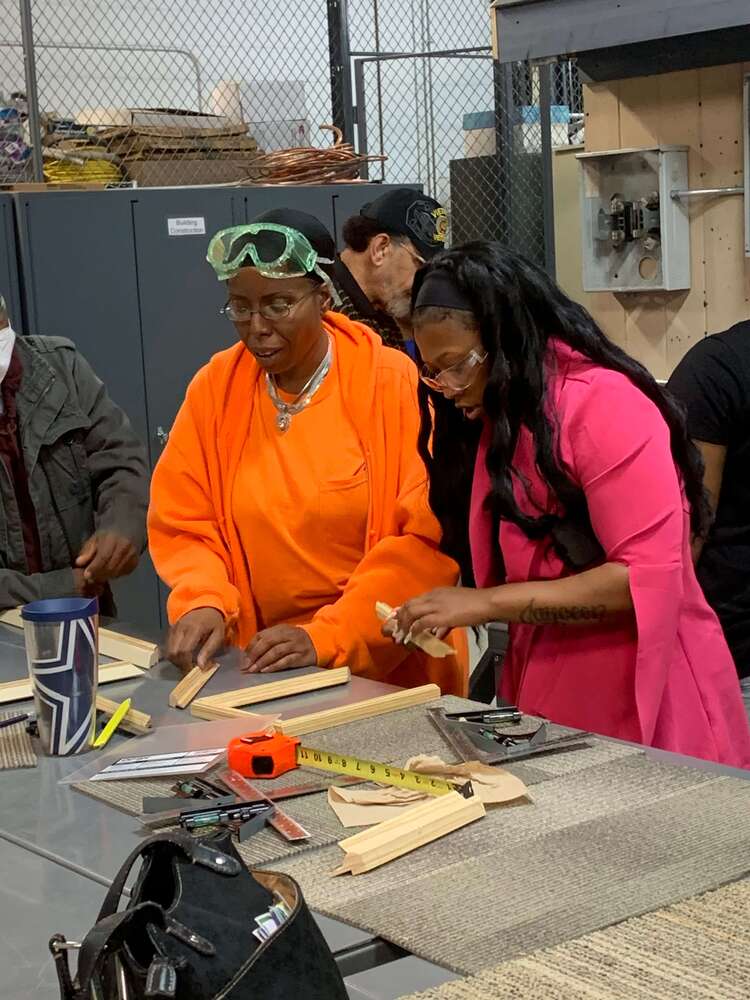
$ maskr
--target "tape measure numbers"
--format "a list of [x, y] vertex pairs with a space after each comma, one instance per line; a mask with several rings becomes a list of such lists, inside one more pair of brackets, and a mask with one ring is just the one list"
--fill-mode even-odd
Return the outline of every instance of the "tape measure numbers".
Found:
[[378, 762], [302, 746], [299, 739], [281, 734], [256, 733], [233, 739], [228, 746], [228, 766], [248, 778], [274, 778], [298, 766], [304, 766], [374, 782], [411, 790], [434, 796], [444, 795], [457, 790], [466, 795], [471, 795], [471, 784], [458, 785], [443, 779]]

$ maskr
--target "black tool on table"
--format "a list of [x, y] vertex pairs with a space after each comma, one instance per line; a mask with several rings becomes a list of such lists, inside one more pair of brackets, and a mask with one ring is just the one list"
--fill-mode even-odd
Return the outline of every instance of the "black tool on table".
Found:
[[198, 809], [190, 809], [180, 815], [179, 822], [180, 826], [189, 831], [198, 830], [208, 826], [224, 826], [236, 833], [240, 842], [262, 829], [273, 812], [273, 806], [264, 801], [259, 803], [237, 802], [233, 795], [232, 804], [219, 806], [212, 805]]
[[446, 719], [458, 722], [479, 725], [483, 727], [494, 726], [501, 724], [520, 724], [523, 718], [522, 714], [515, 705], [472, 711], [463, 711], [448, 713], [443, 713]]
[[33, 721], [33, 716], [29, 713], [22, 713], [0, 721], [0, 729], [6, 728], [11, 726], [32, 719]]
[[[489, 765], [527, 758], [535, 755], [575, 749], [586, 746], [585, 737], [590, 734], [575, 732], [556, 737], [549, 737], [546, 722], [529, 732], [518, 732], [502, 727], [511, 724], [518, 725], [523, 717], [514, 705], [506, 708], [481, 710], [448, 714], [441, 708], [427, 708], [428, 715], [433, 723], [463, 761], [477, 760]], [[492, 716], [498, 712], [505, 713], [504, 718], [492, 720]], [[516, 713], [521, 716], [521, 720], [515, 720]]]

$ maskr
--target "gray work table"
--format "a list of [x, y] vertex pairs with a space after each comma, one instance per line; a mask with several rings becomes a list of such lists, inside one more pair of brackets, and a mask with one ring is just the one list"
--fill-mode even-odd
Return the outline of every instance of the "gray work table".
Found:
[[[48, 961], [51, 984], [55, 976], [45, 943], [56, 930], [73, 939], [90, 928], [104, 894], [94, 883], [107, 886], [129, 852], [143, 836], [143, 830], [135, 819], [58, 782], [79, 769], [89, 758], [88, 754], [68, 758], [40, 757], [38, 768], [0, 771], [0, 883], [9, 881], [7, 872], [16, 856], [27, 857], [26, 868], [43, 871], [49, 879], [77, 886], [69, 895], [70, 907], [62, 907], [68, 924], [44, 916], [40, 968]], [[455, 977], [425, 961], [410, 965], [403, 953], [365, 931], [316, 915], [327, 941], [351, 987], [351, 997], [387, 1000]], [[115, 702], [130, 696], [133, 706], [152, 715], [154, 726], [200, 723], [189, 712], [169, 708], [168, 695], [181, 676], [172, 664], [160, 663], [139, 678], [103, 685], [99, 690]], [[348, 684], [275, 701], [263, 702], [251, 709], [261, 714], [283, 714], [286, 718], [356, 702], [396, 690], [391, 686], [354, 676]], [[280, 674], [241, 675], [237, 655], [230, 653], [200, 694], [204, 695], [279, 680]], [[0, 681], [13, 680], [27, 674], [21, 631], [0, 625]], [[17, 996], [47, 996], [36, 992], [35, 968], [28, 967], [20, 977], [27, 991]], [[283, 673], [287, 677], [317, 672], [314, 667]], [[120, 743], [124, 746], [133, 739], [116, 734], [108, 746]], [[32, 894], [27, 905], [30, 914], [39, 903]], [[378, 976], [366, 980], [366, 972], [378, 965]], [[21, 710], [31, 706], [29, 702], [13, 704]], [[6, 921], [0, 916], [0, 932]]]
[[62, 933], [71, 940], [79, 940], [92, 925], [102, 901], [103, 891], [92, 882], [59, 865], [10, 843], [0, 840], [0, 867], [2, 871], [0, 882], [0, 995], [6, 1000], [56, 1000], [59, 996], [53, 961], [47, 945], [53, 933]]

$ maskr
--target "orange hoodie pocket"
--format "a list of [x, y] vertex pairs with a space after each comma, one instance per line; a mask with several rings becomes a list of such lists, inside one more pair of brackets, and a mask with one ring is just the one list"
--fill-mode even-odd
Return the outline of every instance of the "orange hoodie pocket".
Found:
[[319, 515], [318, 524], [319, 538], [329, 552], [329, 558], [338, 571], [336, 575], [340, 578], [345, 574], [346, 580], [340, 580], [344, 585], [364, 555], [365, 548], [370, 492], [367, 470], [364, 463], [354, 476], [341, 480], [329, 480], [319, 486]]

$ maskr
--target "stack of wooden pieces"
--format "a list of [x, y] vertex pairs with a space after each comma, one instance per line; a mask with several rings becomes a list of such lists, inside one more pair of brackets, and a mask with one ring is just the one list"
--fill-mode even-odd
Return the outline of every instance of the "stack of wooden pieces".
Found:
[[435, 840], [485, 816], [485, 809], [481, 800], [476, 796], [465, 798], [457, 792], [452, 792], [405, 809], [402, 815], [394, 817], [338, 843], [346, 854], [340, 866], [332, 874], [361, 874]]

